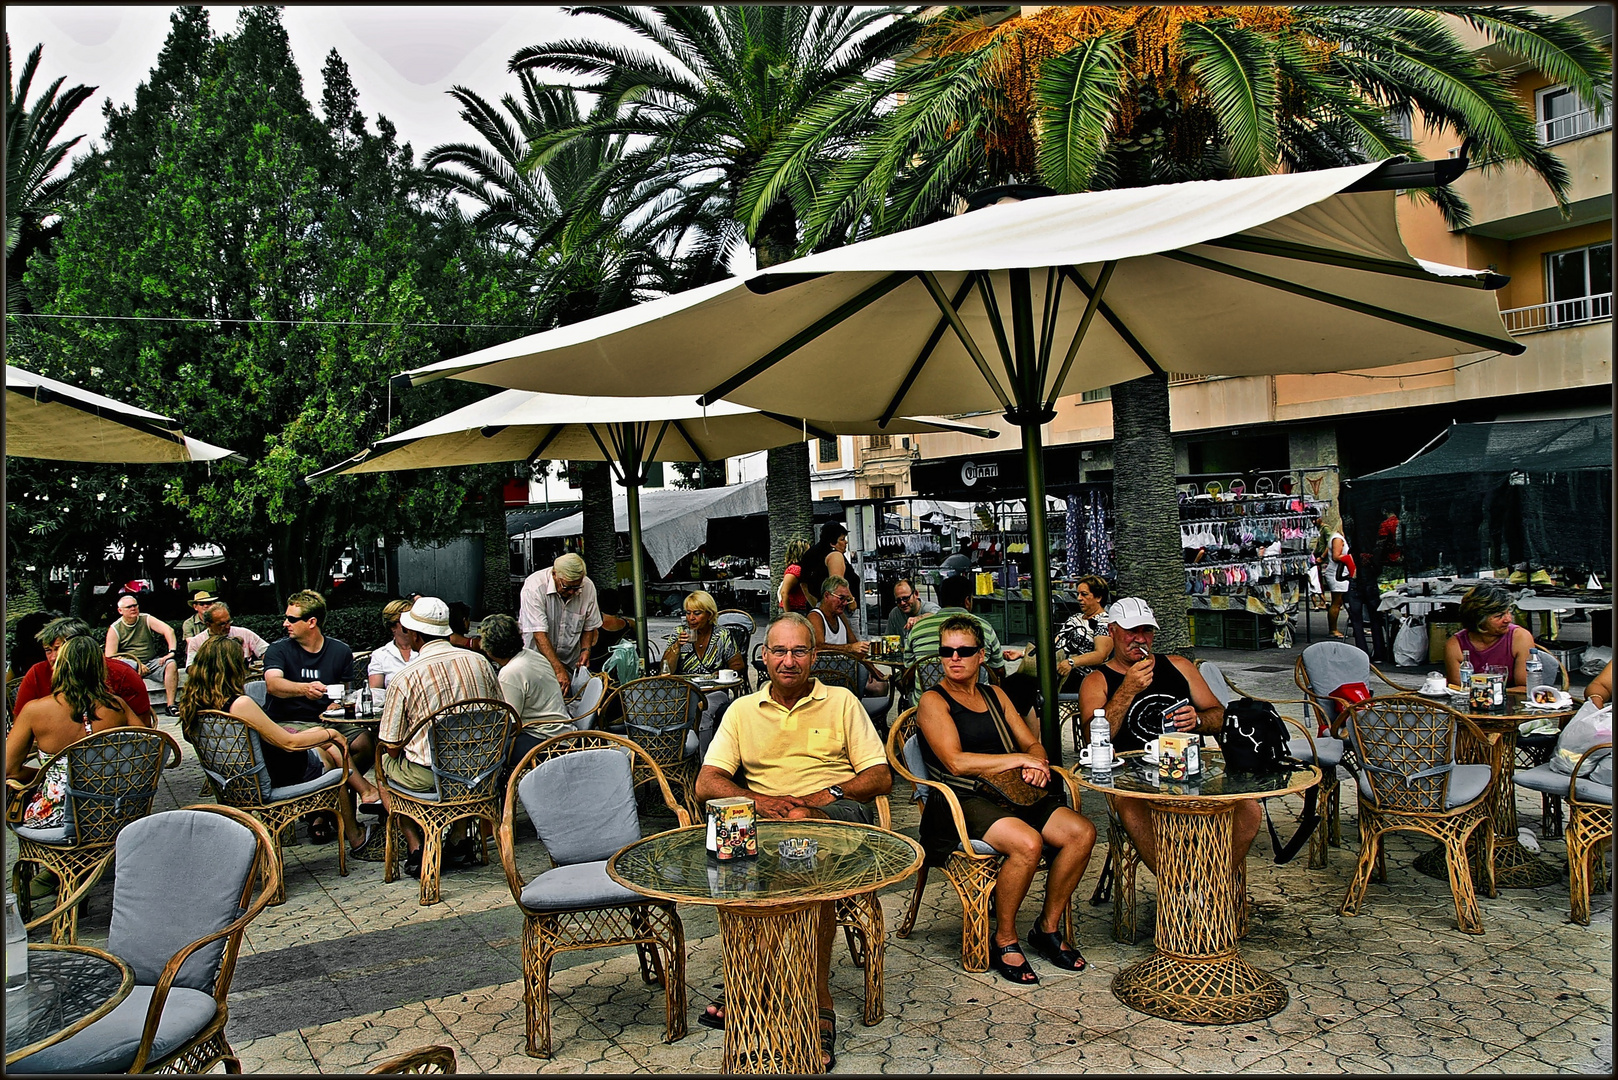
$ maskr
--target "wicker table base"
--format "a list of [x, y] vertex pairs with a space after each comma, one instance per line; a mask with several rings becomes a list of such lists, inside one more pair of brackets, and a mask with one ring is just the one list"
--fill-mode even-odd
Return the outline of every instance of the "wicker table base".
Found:
[[722, 1068], [723, 1073], [804, 1074], [824, 1072], [819, 1047], [814, 981], [818, 904], [760, 907], [737, 905], [718, 908], [722, 948], [726, 1006]]
[[1289, 995], [1277, 978], [1252, 966], [1233, 950], [1228, 955], [1214, 958], [1187, 958], [1156, 951], [1151, 958], [1120, 973], [1113, 980], [1112, 989], [1117, 998], [1134, 1009], [1165, 1019], [1195, 1024], [1232, 1024], [1262, 1019], [1280, 1011], [1289, 1003]]

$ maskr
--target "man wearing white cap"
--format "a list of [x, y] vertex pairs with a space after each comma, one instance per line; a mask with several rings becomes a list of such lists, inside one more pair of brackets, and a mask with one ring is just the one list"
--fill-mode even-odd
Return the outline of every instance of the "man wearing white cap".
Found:
[[[1087, 675], [1080, 687], [1080, 705], [1086, 724], [1098, 709], [1105, 709], [1115, 751], [1141, 750], [1165, 731], [1170, 722], [1176, 731], [1214, 734], [1223, 729], [1224, 709], [1196, 668], [1188, 659], [1174, 655], [1156, 656], [1151, 651], [1157, 625], [1150, 605], [1137, 597], [1122, 597], [1108, 608], [1107, 617], [1113, 650], [1106, 664]], [[1116, 811], [1145, 864], [1156, 873], [1156, 847], [1147, 807], [1142, 800], [1122, 799], [1115, 801]], [[1261, 814], [1257, 800], [1243, 800], [1235, 803], [1232, 836], [1232, 865], [1241, 864], [1257, 832]]]
[[587, 577], [585, 560], [576, 553], [566, 553], [556, 559], [551, 567], [536, 571], [525, 581], [520, 594], [518, 620], [525, 642], [545, 656], [556, 673], [559, 684], [565, 689], [571, 685], [575, 669], [587, 666], [597, 633], [603, 623], [594, 583]]
[[[423, 724], [408, 742], [403, 741], [420, 722], [451, 705], [474, 698], [504, 700], [496, 669], [482, 654], [455, 647], [449, 640], [451, 630], [448, 605], [440, 598], [424, 596], [416, 599], [410, 609], [400, 615], [399, 623], [408, 639], [413, 658], [391, 677], [379, 729], [379, 768], [390, 786], [428, 793], [436, 789], [428, 725]], [[408, 819], [404, 823], [408, 850], [404, 871], [411, 876], [420, 875], [422, 836]], [[454, 846], [445, 854], [458, 854]]]

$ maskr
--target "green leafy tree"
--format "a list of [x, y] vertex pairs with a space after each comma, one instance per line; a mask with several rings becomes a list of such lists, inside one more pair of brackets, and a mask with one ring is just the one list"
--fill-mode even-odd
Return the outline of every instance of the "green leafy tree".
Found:
[[[836, 93], [805, 111], [802, 124], [772, 147], [746, 189], [751, 222], [759, 222], [770, 201], [792, 188], [801, 169], [872, 111], [882, 115], [877, 134], [836, 155], [807, 218], [800, 251], [848, 234], [879, 235], [952, 213], [968, 191], [997, 183], [1034, 183], [1067, 192], [1317, 169], [1418, 153], [1391, 120], [1420, 114], [1428, 128], [1456, 131], [1486, 169], [1519, 162], [1540, 176], [1565, 210], [1568, 178], [1561, 161], [1539, 144], [1533, 118], [1510, 90], [1509, 80], [1459, 41], [1448, 19], [1459, 19], [1484, 35], [1497, 50], [1524, 59], [1598, 108], [1609, 98], [1610, 59], [1578, 25], [1524, 8], [1466, 7], [1435, 9], [1333, 5], [1287, 7], [1053, 6], [995, 23], [949, 12], [933, 20], [916, 62]], [[1131, 556], [1120, 564], [1118, 589], [1148, 598], [1160, 615], [1164, 648], [1187, 646], [1166, 376], [1150, 376], [1113, 387], [1115, 542]], [[1435, 201], [1453, 228], [1466, 225], [1467, 209], [1458, 195], [1443, 189], [1412, 194]]]
[[71, 175], [57, 173], [71, 149], [81, 141], [82, 136], [59, 142], [60, 131], [73, 112], [94, 93], [96, 87], [77, 85], [61, 93], [65, 78], [59, 78], [30, 104], [26, 100], [44, 48], [36, 45], [13, 82], [9, 33], [5, 38], [7, 95], [6, 106], [6, 235], [5, 239], [7, 311], [25, 311], [28, 307], [21, 285], [22, 270], [32, 255], [47, 245], [59, 230], [57, 223], [45, 224], [68, 198]]
[[[686, 248], [701, 254], [705, 273], [687, 272], [682, 287], [697, 286], [721, 276], [724, 255], [744, 241], [753, 244], [760, 266], [787, 260], [798, 245], [800, 220], [815, 203], [816, 178], [808, 163], [784, 170], [773, 196], [749, 215], [742, 193], [760, 162], [808, 110], [865, 78], [904, 49], [914, 36], [914, 25], [889, 8], [723, 5], [652, 8], [585, 6], [568, 9], [608, 19], [638, 36], [636, 47], [579, 39], [526, 47], [513, 56], [511, 69], [582, 77], [578, 89], [596, 96], [600, 106], [575, 126], [553, 130], [533, 142], [529, 161], [538, 168], [579, 140], [613, 136], [627, 139], [623, 152], [578, 192], [578, 203], [589, 207], [631, 190], [664, 213]], [[772, 566], [778, 580], [788, 539], [811, 531], [808, 444], [801, 443], [768, 452]], [[830, 143], [850, 146], [876, 119], [851, 120]]]
[[368, 130], [343, 61], [333, 52], [324, 69], [323, 119], [308, 105], [276, 8], [243, 8], [234, 34], [215, 36], [201, 7], [176, 11], [164, 50], [131, 106], [109, 110], [103, 148], [80, 162], [83, 202], [68, 216], [51, 265], [29, 275], [53, 314], [91, 316], [34, 333], [30, 367], [184, 419], [189, 431], [242, 452], [251, 464], [184, 468], [151, 499], [175, 522], [224, 546], [239, 581], [272, 549], [282, 591], [317, 584], [337, 552], [350, 541], [448, 539], [484, 512], [470, 493], [489, 490], [482, 472], [339, 478], [309, 487], [302, 477], [406, 423], [418, 422], [467, 400], [469, 389], [455, 388], [390, 400], [387, 379], [398, 370], [496, 341], [509, 330], [469, 330], [452, 324], [512, 322], [519, 305], [502, 283], [506, 266], [471, 234], [437, 229], [429, 190], [385, 117]]

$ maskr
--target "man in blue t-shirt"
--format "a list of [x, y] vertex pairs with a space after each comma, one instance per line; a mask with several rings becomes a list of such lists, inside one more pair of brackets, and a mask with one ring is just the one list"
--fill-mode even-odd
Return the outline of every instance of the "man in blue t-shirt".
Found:
[[[295, 730], [322, 723], [321, 716], [331, 704], [327, 696], [327, 685], [349, 686], [355, 683], [353, 653], [348, 644], [323, 634], [327, 608], [322, 594], [308, 589], [290, 596], [283, 621], [289, 636], [271, 643], [265, 655], [266, 713], [273, 720]], [[323, 725], [337, 730], [347, 742], [351, 761], [350, 786], [359, 794], [361, 813], [379, 813], [381, 804], [375, 786], [363, 776], [374, 760], [374, 741], [371, 732], [359, 724], [328, 721]]]

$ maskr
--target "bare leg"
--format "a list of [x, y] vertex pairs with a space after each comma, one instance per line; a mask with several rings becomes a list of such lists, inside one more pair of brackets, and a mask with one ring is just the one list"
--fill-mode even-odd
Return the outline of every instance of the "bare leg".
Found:
[[1236, 803], [1233, 811], [1232, 830], [1232, 868], [1237, 868], [1242, 864], [1258, 832], [1262, 814], [1262, 810], [1257, 800], [1243, 800]]
[[378, 801], [378, 788], [363, 775], [372, 767], [375, 757], [374, 748], [371, 736], [368, 732], [363, 732], [349, 742], [351, 768], [348, 780], [349, 787], [355, 792], [361, 802], [369, 803]]
[[163, 672], [163, 681], [168, 709], [172, 711], [177, 703], [177, 677], [178, 667], [172, 659], [165, 664]]
[[[822, 1010], [834, 1008], [829, 988], [829, 970], [832, 953], [834, 948], [837, 928], [834, 902], [827, 901], [819, 905], [819, 913], [816, 938], [816, 964], [815, 987], [817, 1007]], [[830, 1030], [833, 1024], [825, 1019], [817, 1019], [819, 1029]], [[822, 1060], [825, 1065], [829, 1060], [823, 1053]]]
[[1042, 830], [1043, 840], [1059, 850], [1047, 872], [1044, 906], [1035, 927], [1043, 932], [1060, 933], [1062, 916], [1070, 907], [1071, 897], [1086, 869], [1096, 838], [1096, 828], [1089, 819], [1065, 807], [1055, 812]]
[[[1017, 928], [1017, 915], [1030, 887], [1043, 847], [1041, 835], [1017, 818], [1002, 818], [987, 830], [983, 839], [997, 850], [1005, 853], [1005, 859], [997, 875], [994, 896], [996, 923], [992, 941], [997, 946], [1013, 944], [1020, 940]], [[1006, 953], [1003, 959], [1013, 965], [1025, 962], [1025, 958], [1018, 954]]]
[[1338, 634], [1338, 623], [1346, 592], [1331, 592], [1330, 597], [1330, 604], [1328, 610], [1328, 632], [1333, 635]]
[[1117, 799], [1116, 804], [1117, 813], [1130, 840], [1134, 844], [1141, 861], [1156, 875], [1156, 853], [1155, 840], [1148, 810], [1141, 799]]

